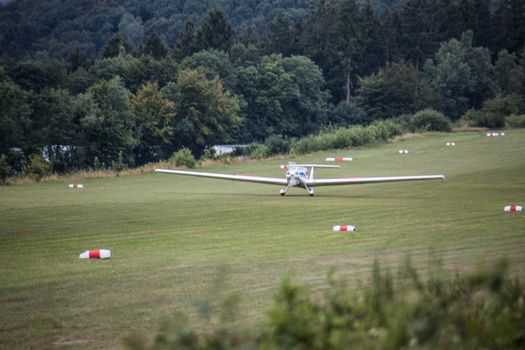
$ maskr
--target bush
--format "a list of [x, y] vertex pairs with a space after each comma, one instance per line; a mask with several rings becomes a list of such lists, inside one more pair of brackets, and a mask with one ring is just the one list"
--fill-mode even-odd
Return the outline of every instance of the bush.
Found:
[[118, 173], [127, 169], [128, 168], [126, 164], [124, 163], [123, 158], [123, 152], [121, 151], [119, 151], [117, 161], [112, 161], [112, 170], [116, 171]]
[[270, 154], [268, 147], [266, 145], [257, 143], [251, 143], [245, 149], [245, 151], [250, 158], [255, 159], [262, 159], [268, 157]]
[[3, 153], [0, 157], [0, 184], [5, 184], [8, 177], [12, 175], [12, 170], [7, 161], [7, 158]]
[[45, 176], [50, 174], [50, 164], [45, 161], [42, 155], [38, 154], [33, 154], [29, 156], [29, 164], [26, 166], [25, 173], [33, 178], [38, 182]]
[[327, 129], [314, 136], [307, 136], [296, 141], [292, 145], [291, 152], [297, 154], [301, 154], [332, 149], [341, 149], [351, 147], [355, 147], [373, 143], [384, 142], [390, 138], [404, 132], [405, 128], [402, 123], [392, 120], [376, 121], [368, 126], [355, 126], [348, 128]]
[[507, 125], [514, 128], [525, 128], [525, 114], [520, 114], [522, 115], [512, 115], [506, 118], [506, 125]]
[[470, 109], [460, 118], [460, 122], [472, 127], [498, 128], [501, 128], [505, 126], [505, 115], [490, 113], [482, 110], [480, 111]]
[[[507, 267], [505, 263], [496, 264], [492, 269], [464, 276], [448, 277], [445, 271], [438, 266], [431, 267], [426, 276], [422, 276], [408, 259], [400, 268], [395, 279], [389, 270], [383, 271], [376, 261], [374, 265], [369, 283], [353, 289], [344, 281], [329, 277], [328, 286], [323, 293], [312, 293], [305, 287], [285, 279], [273, 299], [273, 304], [267, 313], [269, 320], [248, 333], [239, 331], [234, 319], [236, 315], [235, 300], [231, 298], [222, 303], [223, 307], [215, 310], [208, 302], [205, 309], [218, 314], [206, 314], [206, 327], [190, 327], [186, 321], [170, 329], [164, 326], [155, 337], [152, 346], [148, 346], [144, 340], [139, 338], [127, 338], [127, 347], [135, 349], [266, 349], [409, 349], [523, 349], [525, 342], [525, 289], [518, 279], [512, 280], [506, 275]], [[230, 315], [231, 319], [224, 319], [223, 315]]]
[[195, 168], [196, 166], [196, 161], [193, 155], [189, 149], [185, 148], [182, 148], [179, 150], [174, 154], [172, 156], [169, 161], [173, 163], [177, 166], [185, 166], [189, 168]]
[[93, 169], [97, 171], [103, 170], [105, 169], [105, 165], [104, 162], [100, 162], [99, 158], [96, 156], [95, 155], [93, 162]]
[[213, 160], [217, 158], [215, 149], [213, 147], [209, 148], [207, 146], [204, 150], [202, 158], [206, 160]]
[[445, 117], [443, 113], [432, 109], [425, 109], [415, 113], [410, 119], [409, 122], [409, 126], [412, 131], [434, 131], [447, 132], [451, 131], [451, 124], [450, 120]]
[[290, 142], [282, 137], [277, 135], [272, 135], [266, 139], [264, 144], [268, 149], [268, 154], [270, 155], [283, 154], [287, 154], [290, 150]]
[[460, 119], [469, 126], [492, 128], [501, 128], [505, 126], [506, 120], [510, 115], [522, 113], [525, 109], [525, 105], [522, 97], [514, 94], [503, 96], [499, 96], [484, 102], [483, 107], [480, 111], [472, 110], [467, 111]]

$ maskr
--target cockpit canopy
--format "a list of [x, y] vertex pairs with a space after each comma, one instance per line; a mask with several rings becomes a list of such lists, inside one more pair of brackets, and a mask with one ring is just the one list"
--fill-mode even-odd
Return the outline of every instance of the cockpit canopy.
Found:
[[286, 172], [286, 176], [288, 177], [293, 176], [306, 177], [308, 172], [308, 171], [306, 168], [302, 167], [298, 167], [296, 168], [291, 168]]

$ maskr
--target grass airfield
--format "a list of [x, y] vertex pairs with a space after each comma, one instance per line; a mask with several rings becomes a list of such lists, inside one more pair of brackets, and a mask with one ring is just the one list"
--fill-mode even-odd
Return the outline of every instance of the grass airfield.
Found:
[[[327, 156], [352, 156], [355, 161], [342, 163], [342, 169], [316, 169], [316, 177], [330, 177], [446, 174], [447, 180], [316, 188], [316, 197], [310, 198], [304, 190], [291, 188], [285, 197], [279, 196], [279, 187], [163, 174], [84, 180], [85, 189], [72, 190], [63, 182], [0, 187], [0, 348], [10, 349], [51, 348], [121, 348], [121, 337], [139, 332], [147, 335], [157, 330], [162, 321], [181, 311], [199, 323], [197, 305], [203, 300], [219, 300], [221, 296], [233, 293], [240, 294], [239, 323], [246, 326], [265, 321], [265, 312], [281, 279], [288, 275], [318, 291], [327, 287], [326, 276], [333, 269], [337, 275], [356, 282], [368, 280], [374, 259], [395, 270], [409, 254], [418, 268], [425, 270], [432, 261], [439, 260], [446, 269], [463, 273], [507, 258], [512, 275], [525, 280], [525, 213], [503, 213], [506, 204], [525, 204], [525, 130], [514, 130], [501, 137], [488, 137], [481, 132], [428, 135], [377, 146], [332, 152], [322, 152], [289, 160], [322, 163]], [[237, 165], [210, 167], [206, 171], [280, 177], [284, 173], [279, 167], [285, 160], [264, 160]], [[109, 247], [114, 257], [106, 261], [82, 261], [77, 257], [84, 250]], [[334, 224], [351, 224], [357, 227], [356, 233], [332, 233]], [[398, 155], [398, 149], [409, 149], [409, 155]], [[455, 141], [456, 147], [446, 147], [446, 141]]]

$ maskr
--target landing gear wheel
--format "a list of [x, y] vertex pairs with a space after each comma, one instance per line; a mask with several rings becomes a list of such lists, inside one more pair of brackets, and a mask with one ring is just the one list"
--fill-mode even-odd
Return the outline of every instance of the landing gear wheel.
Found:
[[305, 188], [307, 191], [309, 195], [309, 196], [313, 197], [315, 192], [314, 193], [314, 189], [313, 188], [309, 188], [305, 186]]

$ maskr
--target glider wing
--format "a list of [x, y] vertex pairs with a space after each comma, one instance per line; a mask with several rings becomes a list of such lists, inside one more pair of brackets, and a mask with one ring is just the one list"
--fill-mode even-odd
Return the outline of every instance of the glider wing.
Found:
[[214, 178], [227, 180], [248, 182], [265, 184], [282, 185], [287, 186], [287, 181], [283, 178], [277, 178], [265, 177], [242, 175], [236, 175], [213, 173], [204, 172], [184, 171], [180, 170], [160, 169], [156, 169], [155, 172], [172, 174], [181, 175], [193, 176]]
[[305, 184], [309, 187], [342, 185], [363, 184], [373, 183], [392, 182], [407, 181], [430, 180], [445, 179], [445, 175], [422, 175], [420, 176], [401, 176], [379, 177], [365, 177], [345, 178], [323, 179], [316, 179], [310, 180]]

